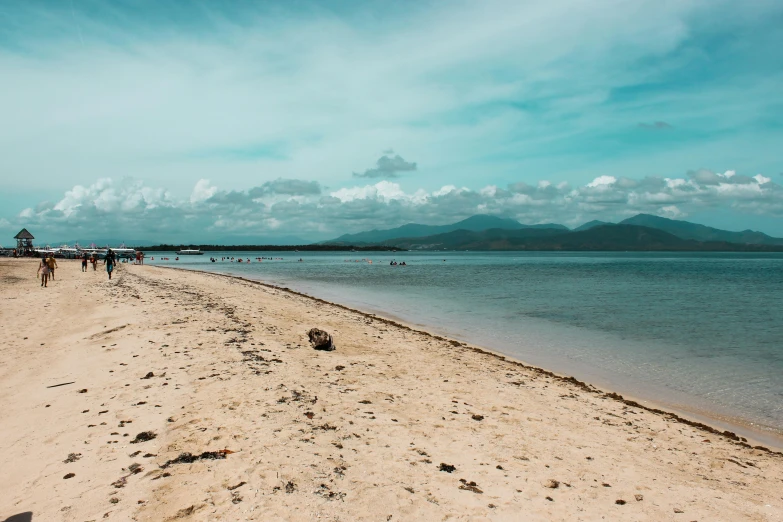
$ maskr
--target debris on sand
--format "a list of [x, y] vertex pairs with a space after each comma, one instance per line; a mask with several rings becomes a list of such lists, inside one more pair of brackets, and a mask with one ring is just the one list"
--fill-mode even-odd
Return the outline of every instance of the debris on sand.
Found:
[[473, 420], [480, 421], [484, 419], [484, 417], [483, 415], [473, 414], [472, 417]]
[[216, 460], [225, 459], [227, 455], [234, 452], [224, 448], [223, 450], [202, 452], [200, 455], [194, 455], [189, 452], [182, 452], [177, 458], [169, 460], [160, 466], [163, 469], [168, 468], [170, 465], [175, 464], [192, 463], [198, 460]]
[[246, 482], [244, 481], [242, 481], [237, 484], [236, 485], [227, 487], [228, 490], [231, 491], [235, 490], [242, 486], [246, 484]]
[[311, 344], [315, 350], [333, 351], [336, 347], [333, 342], [332, 336], [324, 331], [313, 327], [307, 334]]
[[76, 475], [73, 473], [68, 473], [62, 478], [65, 479], [69, 479], [74, 477]]
[[560, 483], [559, 481], [553, 479], [549, 479], [542, 484], [545, 488], [556, 489], [559, 487]]
[[638, 501], [643, 501], [644, 498], [642, 494], [635, 494], [635, 500]]
[[83, 454], [79, 453], [70, 453], [67, 458], [62, 462], [66, 463], [70, 463], [75, 462], [81, 458]]
[[483, 494], [482, 490], [478, 488], [477, 483], [473, 481], [468, 482], [464, 479], [460, 479], [461, 484], [458, 489], [470, 491], [479, 494]]
[[145, 431], [137, 434], [135, 438], [129, 442], [132, 443], [137, 443], [144, 442], [155, 439], [157, 436], [155, 432], [149, 431]]
[[154, 373], [150, 371], [143, 377], [140, 379], [149, 379], [154, 377]]
[[82, 389], [77, 392], [79, 393], [87, 393], [88, 389], [84, 388], [86, 389]]
[[285, 491], [288, 495], [289, 494], [293, 493], [296, 489], [296, 484], [292, 481], [288, 481], [285, 486]]
[[625, 505], [626, 503], [626, 501], [621, 499], [617, 499], [615, 502], [615, 504], [620, 505]]
[[439, 467], [439, 471], [443, 471], [449, 473], [451, 473], [456, 470], [456, 467], [452, 465], [444, 463], [441, 463]]

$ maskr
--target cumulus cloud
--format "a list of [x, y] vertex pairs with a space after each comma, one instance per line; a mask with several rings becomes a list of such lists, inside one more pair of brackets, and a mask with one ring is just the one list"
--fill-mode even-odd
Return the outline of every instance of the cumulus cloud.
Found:
[[191, 194], [190, 199], [191, 203], [195, 203], [209, 199], [214, 195], [217, 190], [217, 188], [210, 185], [209, 180], [201, 179], [196, 184]]
[[367, 169], [362, 173], [353, 173], [353, 177], [366, 178], [394, 178], [399, 177], [399, 172], [408, 172], [417, 170], [417, 164], [414, 162], [409, 162], [405, 160], [399, 155], [391, 156], [392, 151], [387, 151], [388, 153], [378, 159], [374, 168]]
[[304, 196], [309, 196], [321, 194], [321, 185], [316, 181], [308, 181], [296, 179], [285, 179], [279, 178], [273, 181], [266, 182], [260, 186], [252, 188], [248, 193], [253, 198], [260, 198], [264, 196], [274, 194]]
[[641, 212], [679, 219], [697, 211], [737, 212], [783, 217], [783, 187], [762, 174], [747, 176], [732, 171], [718, 172], [700, 170], [688, 172], [684, 177], [647, 177], [639, 179], [601, 175], [578, 187], [546, 179], [534, 183], [514, 182], [504, 187], [489, 185], [472, 188], [448, 185], [432, 190], [406, 190], [400, 183], [384, 180], [372, 184], [343, 187], [324, 194], [318, 183], [292, 179], [277, 179], [246, 190], [223, 190], [204, 179], [197, 182], [188, 198], [174, 199], [166, 189], [150, 187], [136, 180], [99, 179], [90, 186], [76, 185], [55, 203], [43, 202], [3, 221], [6, 229], [31, 228], [38, 237], [72, 238], [77, 237], [141, 237], [161, 241], [219, 241], [228, 234], [248, 242], [273, 234], [296, 234], [315, 240], [371, 228], [387, 228], [406, 223], [448, 223], [480, 213], [514, 217], [524, 223], [557, 222], [574, 226], [593, 219], [613, 221]]

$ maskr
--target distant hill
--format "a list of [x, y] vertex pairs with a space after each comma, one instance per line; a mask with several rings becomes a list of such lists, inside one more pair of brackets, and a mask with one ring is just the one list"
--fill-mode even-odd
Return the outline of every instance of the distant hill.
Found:
[[613, 224], [613, 223], [597, 220], [593, 220], [588, 222], [587, 222], [580, 226], [573, 229], [573, 231], [578, 231], [587, 230], [593, 228], [597, 226], [604, 225]]
[[668, 232], [682, 239], [691, 239], [699, 241], [721, 241], [744, 244], [769, 245], [783, 245], [783, 238], [775, 238], [761, 232], [747, 230], [739, 232], [727, 231], [685, 221], [670, 219], [648, 214], [639, 214], [620, 222], [620, 224], [635, 225], [654, 228]]
[[521, 229], [513, 230], [493, 229], [479, 232], [460, 230], [426, 237], [397, 239], [385, 241], [383, 246], [394, 246], [402, 249], [417, 250], [484, 250], [575, 251], [783, 251], [783, 246], [769, 245], [746, 245], [722, 241], [702, 242], [681, 238], [662, 230], [643, 226], [622, 224], [609, 224], [596, 226], [583, 231], [565, 231], [554, 229]]
[[453, 224], [436, 226], [431, 225], [413, 224], [413, 223], [390, 229], [380, 230], [374, 230], [352, 234], [346, 234], [335, 239], [323, 242], [327, 244], [342, 244], [351, 245], [376, 244], [399, 238], [412, 238], [423, 237], [446, 233], [458, 230], [464, 230], [477, 232], [492, 229], [516, 230], [521, 229], [552, 229], [567, 231], [567, 227], [557, 224], [524, 225], [512, 219], [488, 215], [476, 215]]

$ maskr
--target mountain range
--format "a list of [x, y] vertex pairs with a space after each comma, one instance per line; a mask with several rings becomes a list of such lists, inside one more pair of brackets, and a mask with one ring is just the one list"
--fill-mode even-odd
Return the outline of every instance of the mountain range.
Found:
[[382, 230], [375, 229], [370, 231], [343, 235], [335, 239], [324, 242], [330, 244], [358, 245], [363, 244], [376, 244], [386, 241], [399, 238], [416, 238], [436, 235], [459, 230], [478, 232], [491, 229], [515, 230], [522, 229], [554, 229], [568, 232], [569, 228], [559, 224], [549, 224], [527, 225], [520, 223], [516, 220], [489, 215], [476, 215], [453, 224], [437, 226], [417, 224], [413, 223], [390, 229]]
[[753, 244], [744, 244], [721, 241], [699, 241], [681, 238], [662, 230], [643, 226], [626, 224], [608, 224], [577, 231], [550, 229], [520, 229], [514, 230], [492, 229], [478, 232], [461, 230], [420, 238], [405, 238], [386, 241], [381, 245], [387, 247], [391, 246], [408, 250], [481, 250], [575, 251], [751, 251], [756, 252], [783, 251], [783, 245]]
[[769, 236], [763, 233], [749, 230], [738, 232], [722, 230], [698, 224], [646, 214], [639, 214], [616, 224], [594, 220], [572, 230], [562, 225], [553, 223], [526, 225], [512, 219], [486, 215], [478, 215], [453, 224], [437, 226], [410, 224], [391, 229], [348, 234], [324, 243], [338, 245], [365, 245], [374, 244], [409, 249], [504, 250], [632, 250], [783, 251], [783, 239]]

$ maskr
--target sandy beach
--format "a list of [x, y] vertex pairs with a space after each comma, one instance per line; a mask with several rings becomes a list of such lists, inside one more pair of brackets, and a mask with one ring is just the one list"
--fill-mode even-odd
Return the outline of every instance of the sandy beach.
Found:
[[[231, 277], [146, 266], [121, 265], [110, 282], [103, 271], [81, 273], [79, 261], [60, 260], [55, 280], [43, 289], [35, 276], [37, 260], [1, 259], [0, 264], [0, 399], [3, 405], [0, 439], [4, 467], [0, 477], [0, 520], [65, 521], [134, 520], [345, 520], [783, 520], [783, 455], [686, 422], [666, 412], [650, 410], [590, 386], [517, 363], [464, 344], [281, 289]], [[330, 352], [312, 350], [305, 335], [313, 326], [331, 332], [338, 349]]]

